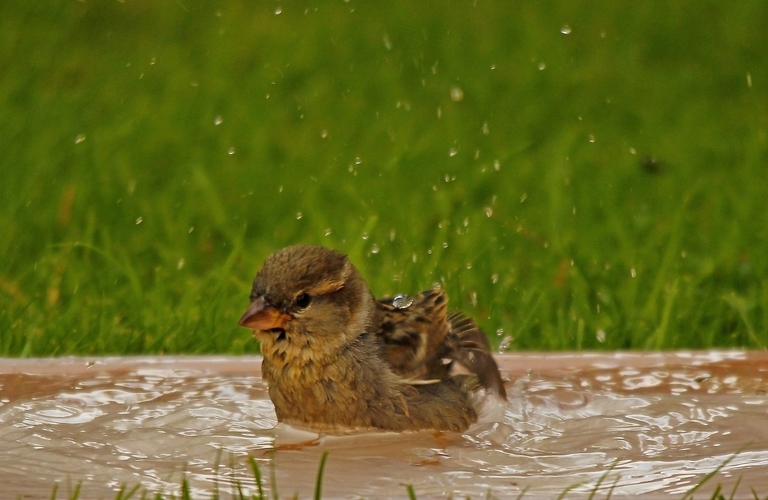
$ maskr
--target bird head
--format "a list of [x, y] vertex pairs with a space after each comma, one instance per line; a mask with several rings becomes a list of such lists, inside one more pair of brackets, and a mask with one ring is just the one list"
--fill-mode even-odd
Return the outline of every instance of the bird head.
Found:
[[265, 357], [279, 356], [286, 361], [293, 358], [317, 358], [332, 355], [366, 331], [371, 323], [375, 308], [374, 298], [360, 274], [345, 255], [323, 247], [300, 245], [285, 248], [270, 256], [256, 275], [250, 296], [251, 304], [239, 321], [239, 325], [253, 330], [255, 338], [260, 341], [262, 353]]

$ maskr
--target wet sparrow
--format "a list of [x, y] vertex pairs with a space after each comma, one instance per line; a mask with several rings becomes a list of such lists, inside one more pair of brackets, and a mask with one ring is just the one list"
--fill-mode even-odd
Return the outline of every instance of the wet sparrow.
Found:
[[[262, 372], [279, 421], [319, 431], [339, 431], [351, 428], [375, 428], [395, 431], [424, 429], [463, 431], [476, 421], [477, 415], [472, 403], [473, 391], [481, 386], [504, 399], [506, 395], [498, 368], [490, 353], [487, 338], [471, 319], [455, 312], [447, 313], [445, 293], [438, 289], [429, 290], [412, 297], [401, 296], [377, 301], [359, 273], [346, 256], [326, 248], [301, 245], [282, 249], [268, 258], [254, 280], [250, 306], [239, 321], [241, 326], [254, 330], [254, 337], [260, 342], [263, 359]], [[461, 364], [471, 375], [451, 374], [453, 363]]]

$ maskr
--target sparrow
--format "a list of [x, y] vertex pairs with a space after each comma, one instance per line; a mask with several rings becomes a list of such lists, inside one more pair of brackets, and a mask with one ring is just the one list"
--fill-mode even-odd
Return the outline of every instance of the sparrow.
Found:
[[[282, 249], [267, 258], [254, 280], [249, 305], [238, 324], [252, 330], [263, 354], [262, 376], [267, 383], [278, 421], [320, 432], [343, 432], [351, 429], [464, 431], [477, 420], [474, 395], [481, 387], [505, 401], [506, 394], [499, 370], [490, 352], [487, 338], [472, 319], [458, 312], [447, 312], [447, 295], [440, 289], [427, 290], [411, 297], [399, 296], [377, 300], [356, 268], [345, 255], [324, 247], [297, 245]], [[463, 366], [467, 374], [455, 374], [455, 363]]]

